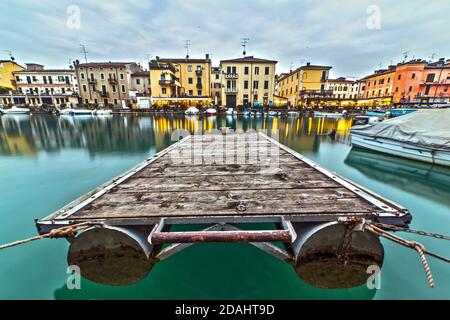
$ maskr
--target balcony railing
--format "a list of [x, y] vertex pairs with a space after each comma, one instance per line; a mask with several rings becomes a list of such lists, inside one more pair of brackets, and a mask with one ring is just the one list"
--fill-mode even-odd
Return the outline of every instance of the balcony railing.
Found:
[[118, 82], [119, 81], [115, 78], [108, 78], [108, 82], [111, 84], [117, 84]]
[[225, 88], [225, 92], [228, 93], [236, 93], [238, 92], [237, 88]]
[[105, 98], [109, 97], [109, 93], [107, 92], [100, 91], [99, 94], [100, 92], [100, 96]]
[[236, 73], [228, 73], [223, 76], [227, 79], [234, 79], [238, 78], [238, 74]]
[[196, 88], [198, 89], [202, 89], [202, 84], [201, 83], [197, 83]]
[[97, 84], [97, 79], [95, 79], [89, 78], [88, 81], [89, 84]]
[[175, 81], [171, 80], [160, 80], [159, 83], [161, 85], [174, 85], [175, 83]]
[[202, 70], [201, 69], [197, 69], [195, 72], [197, 76], [201, 76], [202, 74]]

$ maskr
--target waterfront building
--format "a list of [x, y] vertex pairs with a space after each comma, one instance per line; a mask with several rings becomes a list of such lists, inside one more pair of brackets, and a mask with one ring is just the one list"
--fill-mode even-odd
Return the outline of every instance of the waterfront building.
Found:
[[16, 89], [13, 94], [13, 104], [26, 105], [37, 107], [44, 105], [52, 105], [58, 107], [65, 106], [69, 106], [73, 107], [78, 105], [78, 85], [76, 80], [75, 71], [70, 69], [47, 69], [42, 65], [34, 63], [28, 63], [25, 70], [13, 72]]
[[25, 68], [15, 62], [11, 60], [0, 60], [0, 90], [1, 90], [5, 91], [0, 93], [7, 93], [6, 91], [12, 90], [16, 90], [15, 81], [14, 83], [15, 78], [12, 72], [24, 70]]
[[295, 70], [283, 75], [278, 78], [278, 94], [289, 99], [289, 103], [293, 106], [304, 106], [326, 104], [333, 96], [333, 91], [328, 89], [327, 88], [327, 82], [329, 77], [329, 73], [332, 67], [330, 66], [313, 65], [308, 62], [306, 65], [300, 67]]
[[377, 70], [372, 74], [363, 78], [364, 83], [363, 90], [362, 99], [357, 103], [370, 106], [383, 105], [390, 105], [393, 100], [393, 89], [396, 70], [396, 66], [389, 66], [389, 69], [383, 69]]
[[129, 105], [133, 102], [133, 98], [130, 94], [132, 87], [132, 75], [143, 70], [139, 65], [133, 62], [102, 62], [80, 63], [77, 61], [75, 64], [76, 73], [81, 101], [85, 105], [91, 105], [103, 107], [109, 107], [116, 106], [125, 107]]
[[211, 70], [211, 93], [214, 104], [215, 105], [221, 105], [222, 102], [221, 97], [222, 86], [221, 71], [220, 67], [213, 67]]
[[258, 58], [251, 56], [240, 58], [220, 61], [222, 86], [221, 91], [221, 104], [226, 107], [235, 108], [239, 106], [248, 107], [255, 106], [253, 107], [273, 106], [275, 85], [275, 70], [277, 61]]
[[161, 58], [157, 57], [157, 61], [160, 63], [171, 63], [175, 68], [175, 75], [183, 88], [183, 92], [190, 97], [211, 97], [211, 67], [212, 69], [211, 60], [208, 53], [206, 54], [204, 59], [178, 58]]

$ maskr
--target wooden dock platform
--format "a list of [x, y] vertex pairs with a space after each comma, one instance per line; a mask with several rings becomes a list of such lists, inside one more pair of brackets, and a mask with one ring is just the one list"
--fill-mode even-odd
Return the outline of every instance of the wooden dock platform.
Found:
[[[173, 243], [171, 247], [164, 249], [159, 248], [150, 255], [160, 260], [195, 242], [250, 242], [283, 260], [292, 260], [297, 265], [301, 255], [300, 250], [313, 228], [315, 233], [320, 226], [328, 226], [342, 218], [359, 217], [368, 220], [402, 226], [410, 224], [411, 216], [407, 210], [324, 168], [262, 133], [188, 136], [118, 177], [78, 199], [44, 219], [36, 221], [39, 233], [43, 234], [60, 227], [83, 222], [94, 222], [110, 227], [143, 228], [150, 245]], [[170, 226], [178, 224], [205, 224], [210, 227], [200, 231], [184, 232], [171, 232]], [[273, 223], [280, 227], [271, 230], [241, 230], [236, 224]], [[290, 246], [284, 251], [271, 244], [277, 240]]]

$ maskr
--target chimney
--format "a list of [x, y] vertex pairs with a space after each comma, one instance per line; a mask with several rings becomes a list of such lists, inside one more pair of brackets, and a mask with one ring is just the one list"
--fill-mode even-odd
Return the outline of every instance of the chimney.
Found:
[[27, 63], [26, 65], [26, 69], [30, 71], [43, 70], [44, 70], [44, 66], [39, 64], [33, 63]]
[[310, 62], [306, 62], [308, 63], [305, 65], [310, 66], [311, 65]]
[[210, 56], [207, 52], [205, 56], [206, 60], [209, 60], [210, 58]]

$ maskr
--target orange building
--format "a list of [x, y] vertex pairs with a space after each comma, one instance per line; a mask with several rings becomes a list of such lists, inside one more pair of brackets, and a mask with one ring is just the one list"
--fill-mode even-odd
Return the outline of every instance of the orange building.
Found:
[[418, 59], [391, 66], [387, 69], [376, 70], [373, 74], [362, 79], [363, 83], [361, 99], [358, 104], [377, 105], [386, 105], [402, 103], [426, 103], [430, 102], [443, 103], [450, 102], [450, 60], [441, 59], [436, 62], [428, 62], [424, 60]]

